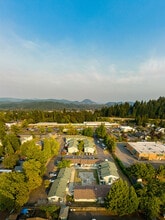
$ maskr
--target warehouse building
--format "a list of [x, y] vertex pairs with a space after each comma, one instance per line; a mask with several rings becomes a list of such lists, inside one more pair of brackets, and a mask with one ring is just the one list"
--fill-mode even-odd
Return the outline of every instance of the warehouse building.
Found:
[[165, 145], [161, 144], [162, 143], [152, 142], [128, 142], [126, 147], [131, 153], [131, 154], [139, 160], [165, 160]]

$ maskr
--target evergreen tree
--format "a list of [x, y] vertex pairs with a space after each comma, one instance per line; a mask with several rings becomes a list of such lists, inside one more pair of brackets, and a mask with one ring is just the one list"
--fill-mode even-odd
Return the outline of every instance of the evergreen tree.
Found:
[[138, 199], [135, 191], [133, 187], [129, 187], [126, 181], [120, 180], [113, 184], [106, 198], [105, 202], [105, 206], [108, 210], [113, 212], [116, 214], [121, 215], [119, 216], [130, 214], [136, 211], [138, 207]]

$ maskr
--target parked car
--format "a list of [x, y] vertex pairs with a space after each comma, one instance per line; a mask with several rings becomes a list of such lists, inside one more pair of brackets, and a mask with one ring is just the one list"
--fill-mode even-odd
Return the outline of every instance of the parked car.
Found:
[[56, 177], [57, 176], [54, 176], [48, 180], [52, 183], [55, 181]]
[[52, 177], [56, 177], [57, 175], [57, 173], [55, 172], [49, 172], [49, 176]]

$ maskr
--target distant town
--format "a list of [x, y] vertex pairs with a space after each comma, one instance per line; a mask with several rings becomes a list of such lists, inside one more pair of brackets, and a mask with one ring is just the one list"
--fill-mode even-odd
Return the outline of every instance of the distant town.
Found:
[[[100, 218], [105, 219], [116, 219], [120, 216], [121, 219], [163, 219], [165, 216], [165, 201], [164, 197], [165, 193], [165, 98], [161, 97], [159, 99], [147, 102], [136, 102], [133, 104], [125, 103], [115, 104], [111, 106], [104, 106], [98, 109], [77, 110], [61, 109], [63, 110], [16, 109], [0, 110], [0, 117], [0, 219], [7, 219], [11, 220], [22, 219], [68, 219], [96, 219]], [[86, 216], [87, 211], [90, 215]]]

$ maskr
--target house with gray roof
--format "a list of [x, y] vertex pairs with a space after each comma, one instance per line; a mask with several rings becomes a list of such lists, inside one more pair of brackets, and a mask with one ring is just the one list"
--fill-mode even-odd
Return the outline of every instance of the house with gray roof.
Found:
[[95, 147], [93, 142], [88, 140], [89, 139], [85, 139], [83, 140], [84, 144], [84, 153], [88, 155], [93, 155], [95, 151]]
[[48, 198], [49, 202], [63, 202], [65, 199], [67, 186], [69, 182], [71, 174], [71, 168], [62, 168], [59, 173], [56, 180], [53, 183], [48, 194]]
[[76, 139], [70, 139], [68, 142], [68, 153], [72, 153], [70, 154], [74, 153], [77, 153], [79, 151], [78, 148], [78, 143]]
[[105, 162], [101, 162], [99, 165], [99, 169], [98, 173], [99, 171], [100, 182], [104, 184], [110, 185], [114, 183], [115, 181], [119, 179], [119, 175], [117, 169], [117, 168], [114, 162], [108, 161], [103, 161]]

